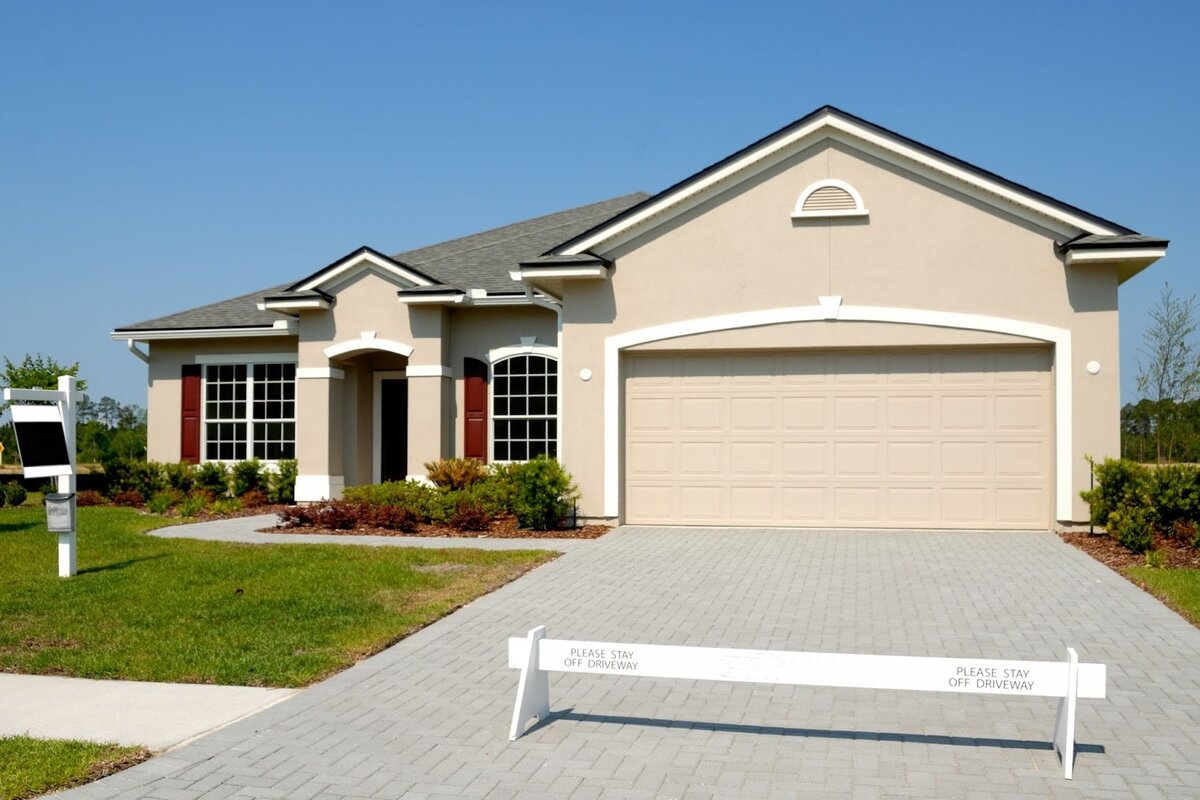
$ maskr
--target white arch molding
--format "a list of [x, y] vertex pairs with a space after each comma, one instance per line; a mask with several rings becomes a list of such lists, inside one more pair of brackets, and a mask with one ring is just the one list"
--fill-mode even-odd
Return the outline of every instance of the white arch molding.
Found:
[[1046, 342], [1054, 345], [1055, 401], [1055, 507], [1057, 520], [1067, 521], [1072, 519], [1072, 355], [1071, 332], [1066, 329], [1022, 320], [982, 315], [909, 308], [866, 306], [840, 306], [840, 298], [822, 298], [824, 305], [789, 307], [716, 316], [668, 323], [606, 337], [604, 361], [604, 516], [619, 516], [619, 460], [620, 448], [619, 407], [620, 399], [619, 358], [622, 350], [640, 344], [702, 333], [796, 322], [835, 320], [895, 323], [961, 329], [1014, 335]]
[[364, 336], [356, 339], [343, 342], [324, 348], [323, 352], [326, 358], [332, 359], [357, 352], [375, 350], [390, 352], [407, 358], [413, 353], [414, 348], [404, 343], [391, 340]]

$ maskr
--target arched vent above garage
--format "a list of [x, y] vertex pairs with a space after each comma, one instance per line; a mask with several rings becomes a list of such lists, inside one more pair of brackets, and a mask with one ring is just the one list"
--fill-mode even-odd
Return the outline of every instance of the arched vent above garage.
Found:
[[801, 194], [792, 213], [792, 218], [808, 218], [866, 216], [868, 212], [864, 206], [861, 195], [849, 184], [839, 180], [828, 179], [816, 182], [807, 187]]

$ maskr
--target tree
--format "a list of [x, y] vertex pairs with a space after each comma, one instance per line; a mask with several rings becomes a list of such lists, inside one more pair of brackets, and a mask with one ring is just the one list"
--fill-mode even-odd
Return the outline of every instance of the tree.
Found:
[[[57, 389], [57, 379], [63, 375], [77, 376], [79, 369], [78, 362], [68, 366], [61, 365], [53, 359], [39, 354], [31, 356], [27, 353], [19, 364], [15, 364], [4, 356], [5, 369], [0, 378], [0, 386], [5, 388], [48, 389]], [[82, 392], [86, 387], [86, 380], [77, 380], [77, 389]], [[0, 414], [7, 409], [8, 404], [0, 404]]]
[[1161, 463], [1163, 458], [1164, 433], [1172, 420], [1178, 405], [1192, 400], [1200, 391], [1200, 364], [1195, 353], [1194, 339], [1197, 328], [1195, 295], [1184, 298], [1176, 297], [1168, 283], [1164, 285], [1158, 300], [1150, 312], [1151, 324], [1143, 333], [1142, 354], [1145, 360], [1139, 359], [1138, 390], [1154, 404], [1151, 413], [1155, 444], [1156, 460]]

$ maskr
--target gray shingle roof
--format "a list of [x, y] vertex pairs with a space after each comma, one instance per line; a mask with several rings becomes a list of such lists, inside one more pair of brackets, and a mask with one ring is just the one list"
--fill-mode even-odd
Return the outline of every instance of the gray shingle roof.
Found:
[[397, 260], [413, 266], [448, 283], [465, 289], [480, 288], [492, 292], [508, 293], [522, 291], [508, 276], [508, 271], [516, 268], [521, 261], [539, 256], [559, 243], [599, 224], [648, 198], [648, 194], [639, 192], [605, 201], [575, 208], [394, 255]]
[[257, 305], [265, 296], [279, 293], [288, 288], [289, 283], [260, 290], [226, 300], [116, 328], [116, 332], [125, 332], [170, 329], [184, 330], [189, 329], [237, 327], [271, 327], [275, 321], [290, 319], [287, 315], [276, 312], [259, 310]]
[[[535, 258], [560, 242], [599, 224], [650, 196], [640, 192], [555, 213], [401, 253], [392, 257], [442, 282], [437, 288], [442, 291], [474, 288], [496, 293], [522, 293], [524, 287], [512, 281], [508, 273], [523, 260]], [[115, 333], [168, 329], [179, 330], [203, 328], [271, 326], [276, 320], [289, 319], [284, 313], [258, 310], [257, 305], [267, 295], [284, 295], [293, 284], [287, 283], [204, 306], [116, 328]]]

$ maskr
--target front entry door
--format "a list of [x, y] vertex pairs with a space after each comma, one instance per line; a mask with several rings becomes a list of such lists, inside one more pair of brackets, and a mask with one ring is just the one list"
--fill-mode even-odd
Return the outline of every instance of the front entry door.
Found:
[[407, 477], [407, 442], [408, 396], [406, 379], [381, 379], [380, 386], [380, 477], [382, 481], [404, 481]]

